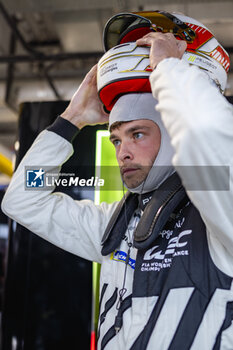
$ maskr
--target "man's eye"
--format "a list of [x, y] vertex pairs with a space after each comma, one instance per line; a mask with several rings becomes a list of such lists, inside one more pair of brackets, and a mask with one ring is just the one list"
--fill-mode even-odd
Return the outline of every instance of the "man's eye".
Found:
[[115, 147], [119, 146], [120, 144], [120, 140], [113, 140], [112, 142]]
[[142, 138], [143, 134], [144, 133], [138, 132], [134, 134], [134, 138], [137, 139], [138, 139]]

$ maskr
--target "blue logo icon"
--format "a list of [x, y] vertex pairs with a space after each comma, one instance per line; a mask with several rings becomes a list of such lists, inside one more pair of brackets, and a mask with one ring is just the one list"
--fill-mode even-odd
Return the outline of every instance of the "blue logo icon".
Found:
[[37, 188], [44, 187], [44, 170], [40, 169], [38, 170], [27, 170], [26, 173], [26, 187], [33, 188]]

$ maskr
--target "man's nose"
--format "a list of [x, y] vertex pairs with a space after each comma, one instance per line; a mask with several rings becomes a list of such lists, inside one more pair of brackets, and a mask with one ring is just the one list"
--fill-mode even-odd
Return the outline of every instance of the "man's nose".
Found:
[[131, 160], [133, 159], [133, 155], [131, 147], [129, 142], [122, 142], [120, 148], [118, 155], [118, 158], [120, 161]]

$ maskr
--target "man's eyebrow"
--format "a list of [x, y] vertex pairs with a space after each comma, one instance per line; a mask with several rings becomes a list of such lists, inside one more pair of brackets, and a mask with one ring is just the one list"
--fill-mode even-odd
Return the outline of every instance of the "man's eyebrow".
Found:
[[[126, 133], [129, 134], [135, 132], [139, 130], [148, 130], [151, 128], [147, 126], [138, 125], [136, 125], [126, 130]], [[110, 142], [111, 141], [114, 139], [118, 138], [118, 136], [113, 133], [112, 133], [109, 138]]]
[[148, 130], [151, 128], [147, 126], [137, 125], [136, 125], [132, 127], [127, 130], [127, 133], [131, 133], [139, 130]]
[[117, 138], [117, 136], [116, 135], [112, 133], [109, 138], [109, 139], [112, 143], [112, 140]]
[[[139, 125], [135, 125], [130, 128], [126, 130], [126, 134], [130, 134], [137, 131], [142, 130], [149, 130], [150, 128], [149, 126]], [[111, 141], [118, 138], [118, 136], [113, 133], [109, 136], [109, 140]]]

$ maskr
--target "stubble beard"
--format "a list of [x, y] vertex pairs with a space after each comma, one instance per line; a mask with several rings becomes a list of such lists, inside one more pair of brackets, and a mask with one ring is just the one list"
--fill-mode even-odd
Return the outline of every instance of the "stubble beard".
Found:
[[123, 181], [125, 185], [126, 183], [127, 188], [132, 189], [137, 187], [145, 181], [152, 166], [140, 166], [137, 170], [131, 173], [126, 173], [121, 175]]

